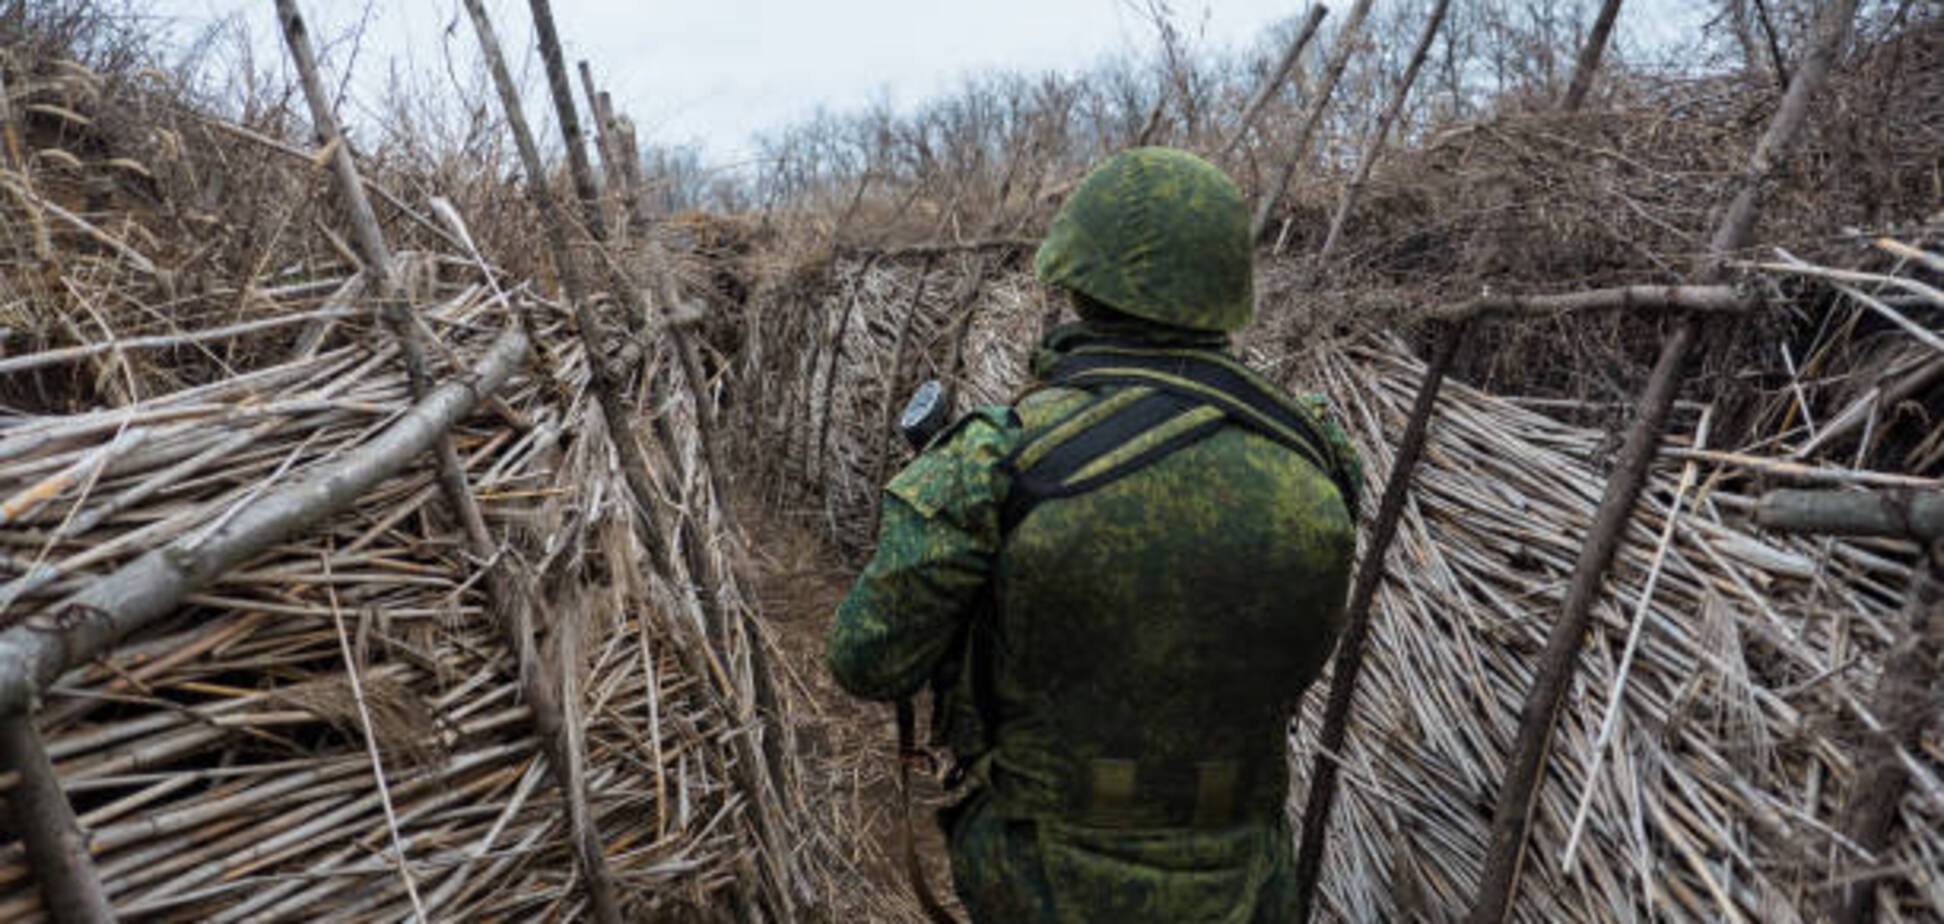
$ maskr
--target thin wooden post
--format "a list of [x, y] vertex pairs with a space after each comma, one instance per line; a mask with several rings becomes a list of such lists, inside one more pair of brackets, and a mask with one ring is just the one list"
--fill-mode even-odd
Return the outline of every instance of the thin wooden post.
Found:
[[[1602, 579], [1630, 519], [1656, 449], [1688, 355], [1699, 333], [1696, 314], [1684, 314], [1667, 340], [1639, 403], [1641, 409], [1627, 436], [1587, 540], [1582, 547], [1559, 619], [1554, 625], [1521, 711], [1518, 737], [1497, 798], [1483, 877], [1466, 924], [1501, 924], [1509, 914], [1526, 852], [1531, 815], [1537, 804], [1557, 720]], [[1806, 120], [1809, 103], [1819, 91], [1854, 19], [1856, 0], [1836, 0], [1824, 9], [1819, 35], [1768, 128], [1751, 155], [1749, 167], [1715, 234], [1702, 273], [1704, 282], [1719, 282], [1725, 275], [1727, 258], [1751, 239], [1764, 184]]]
[[597, 182], [597, 197], [611, 200], [618, 199], [622, 183], [618, 173], [615, 153], [612, 145], [614, 140], [606, 114], [601, 110], [600, 97], [592, 77], [590, 63], [583, 59], [577, 63], [577, 69], [594, 127], [594, 145], [600, 156], [603, 170], [594, 178]]
[[0, 715], [0, 767], [14, 772], [17, 780], [6, 796], [12, 826], [23, 842], [29, 866], [33, 870], [45, 908], [57, 924], [111, 924], [116, 919], [104, 893], [84, 835], [29, 714]]
[[[615, 114], [614, 121], [617, 155], [620, 159], [625, 184], [623, 201], [628, 222], [646, 224], [651, 216], [645, 204], [646, 184], [641, 171], [641, 156], [636, 131], [631, 119], [621, 114]], [[604, 106], [611, 107], [607, 93], [603, 91]]]
[[1561, 106], [1564, 111], [1573, 112], [1581, 108], [1598, 71], [1621, 7], [1623, 0], [1605, 0], [1591, 30], [1576, 60], [1575, 69]]
[[1376, 161], [1385, 147], [1390, 130], [1405, 104], [1430, 48], [1448, 12], [1449, 0], [1436, 0], [1406, 69], [1391, 100], [1375, 125], [1362, 153], [1356, 172], [1344, 192], [1330, 224], [1325, 240], [1314, 261], [1319, 268], [1326, 263], [1338, 243], [1350, 212], [1354, 209]]
[[[583, 137], [550, 0], [529, 0], [537, 39], [560, 129], [566, 144], [569, 172], [582, 206], [587, 232], [599, 246], [607, 243], [612, 237], [595, 189], [592, 168], [587, 157]], [[715, 408], [708, 394], [708, 382], [689, 334], [679, 325], [664, 324], [676, 349], [677, 360], [694, 405], [705, 471], [724, 520], [734, 527], [733, 502], [718, 446]], [[679, 308], [679, 291], [660, 245], [651, 238], [643, 241], [642, 248], [655, 276], [662, 316], [669, 317]], [[645, 311], [649, 300], [617, 259], [603, 260], [611, 285], [627, 303]]]
[[[525, 595], [517, 581], [498, 564], [487, 565], [486, 588], [506, 642], [517, 661], [533, 727], [546, 748], [550, 768], [568, 806], [576, 852], [595, 917], [604, 924], [619, 924], [622, 920], [612, 875], [608, 871], [597, 825], [588, 807], [585, 784], [563, 715], [559, 677], [535, 651]], [[423, 339], [404, 307], [391, 253], [366, 197], [350, 152], [336, 124], [304, 22], [293, 0], [275, 0], [285, 39], [298, 70], [321, 144], [331, 152], [338, 193], [351, 214], [356, 248], [376, 282], [385, 322], [392, 328], [405, 357], [414, 398], [422, 399], [430, 385]], [[479, 509], [450, 435], [442, 432], [435, 445], [442, 493], [457, 517], [472, 553], [482, 561], [496, 561], [498, 548]], [[421, 903], [409, 875], [405, 880], [415, 908]]]
[[1316, 34], [1329, 9], [1324, 4], [1314, 5], [1273, 70], [1249, 100], [1237, 125], [1222, 147], [1223, 157], [1231, 156], [1246, 138], [1256, 119], [1292, 73], [1304, 50]]
[[[541, 218], [565, 294], [572, 307], [588, 358], [593, 384], [609, 436], [620, 458], [622, 471], [638, 509], [635, 521], [653, 566], [664, 581], [674, 584], [675, 566], [656, 520], [656, 496], [617, 376], [604, 359], [599, 338], [600, 323], [592, 309], [567, 237], [568, 220], [564, 208], [545, 181], [545, 170], [515, 82], [481, 0], [464, 0], [528, 178], [529, 190]], [[745, 734], [734, 738], [740, 752], [731, 772], [754, 805], [752, 812], [776, 884], [773, 892], [782, 920], [794, 919], [786, 847], [760, 798], [766, 785], [779, 793], [773, 752], [758, 753]], [[542, 28], [542, 46], [553, 50], [547, 65], [556, 104], [567, 88], [551, 14], [543, 0], [535, 0], [536, 28]], [[713, 584], [708, 560], [700, 539], [683, 530], [680, 543], [692, 576]], [[720, 611], [712, 594], [698, 587], [695, 600], [704, 613], [705, 626], [721, 627]], [[690, 646], [679, 646], [686, 669], [698, 678], [716, 676]], [[570, 162], [578, 150], [581, 169], [575, 179], [577, 188], [583, 185], [588, 171], [575, 123], [569, 136]], [[751, 632], [752, 653], [761, 651], [762, 638]], [[752, 671], [760, 677], [765, 673], [756, 659]], [[758, 682], [759, 701], [766, 686]], [[565, 102], [572, 107], [570, 89]], [[633, 286], [619, 273], [619, 281]]]
[[1427, 435], [1429, 421], [1452, 358], [1470, 332], [1471, 322], [1468, 318], [1443, 328], [1418, 392], [1386, 482], [1370, 538], [1354, 582], [1346, 613], [1345, 627], [1334, 656], [1330, 692], [1312, 769], [1295, 868], [1297, 912], [1293, 924], [1304, 924], [1311, 916], [1337, 784], [1338, 768], [1370, 626], [1370, 611], [1385, 569], [1385, 563]]
[[1315, 134], [1321, 123], [1336, 86], [1357, 44], [1361, 28], [1374, 0], [1356, 0], [1327, 61], [1323, 78], [1307, 112], [1296, 142], [1271, 185], [1263, 191], [1251, 227], [1251, 239], [1259, 242], [1268, 226], [1276, 206], [1296, 171], [1307, 158]]

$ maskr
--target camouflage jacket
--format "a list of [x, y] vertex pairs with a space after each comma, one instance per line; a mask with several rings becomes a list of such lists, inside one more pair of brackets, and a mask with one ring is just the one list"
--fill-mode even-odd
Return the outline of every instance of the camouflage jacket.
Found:
[[[963, 696], [984, 683], [982, 734], [951, 736], [961, 760], [973, 760], [979, 791], [951, 831], [957, 884], [979, 920], [1251, 921], [1286, 872], [1287, 721], [1335, 640], [1354, 547], [1353, 507], [1321, 473], [1286, 448], [1230, 425], [1140, 471], [1087, 493], [1045, 502], [1005, 535], [1000, 522], [1009, 484], [1002, 463], [1024, 440], [1104, 396], [1076, 389], [1040, 387], [1010, 407], [980, 407], [944, 433], [886, 486], [877, 552], [839, 608], [828, 641], [828, 664], [843, 687], [864, 698], [893, 699], [913, 695], [964, 651], [981, 652], [955, 689]], [[1055, 332], [1036, 367], [1104, 327], [1094, 322]], [[1333, 451], [1355, 458], [1341, 429], [1325, 426]], [[1183, 335], [1194, 348], [1216, 349], [1220, 335]]]

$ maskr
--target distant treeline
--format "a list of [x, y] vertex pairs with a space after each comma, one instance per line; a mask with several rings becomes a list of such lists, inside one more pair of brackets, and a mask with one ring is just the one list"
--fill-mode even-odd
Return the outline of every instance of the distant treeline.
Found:
[[[710, 169], [694, 147], [652, 147], [643, 154], [661, 212], [693, 209], [846, 213], [863, 201], [889, 202], [906, 221], [921, 216], [964, 233], [1004, 231], [1031, 201], [1108, 152], [1137, 143], [1166, 144], [1215, 153], [1236, 130], [1246, 102], [1270, 74], [1309, 11], [1306, 3], [1240, 53], [1206, 48], [1194, 36], [1192, 4], [1128, 0], [1152, 27], [1152, 45], [1145, 53], [1117, 53], [1077, 71], [1044, 74], [994, 73], [967, 78], [956, 91], [906, 109], [882, 103], [851, 112], [830, 112], [758, 137], [756, 163], [737, 170]], [[1599, 0], [1466, 0], [1454, 3], [1392, 138], [1411, 139], [1434, 127], [1514, 110], [1545, 108], [1563, 93], [1599, 7]], [[1677, 0], [1636, 0], [1625, 5], [1593, 93], [1595, 101], [1651, 94], [1664, 81], [1723, 78], [1779, 84], [1818, 7], [1815, 0], [1708, 0], [1704, 14]], [[1347, 171], [1409, 57], [1432, 0], [1380, 0], [1368, 19], [1311, 147], [1314, 170]], [[1354, 0], [1338, 0], [1281, 90], [1275, 94], [1225, 166], [1247, 186], [1259, 185], [1275, 173]], [[1865, 1], [1859, 43], [1890, 33], [1937, 11], [1913, 0]], [[1694, 34], [1668, 36], [1670, 21], [1700, 21]]]

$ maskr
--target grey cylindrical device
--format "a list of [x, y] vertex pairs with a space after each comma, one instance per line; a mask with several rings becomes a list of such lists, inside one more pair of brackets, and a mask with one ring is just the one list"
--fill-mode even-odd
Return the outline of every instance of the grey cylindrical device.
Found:
[[919, 386], [908, 401], [898, 421], [899, 432], [913, 449], [921, 449], [948, 424], [951, 416], [951, 398], [943, 383], [938, 380], [928, 380]]

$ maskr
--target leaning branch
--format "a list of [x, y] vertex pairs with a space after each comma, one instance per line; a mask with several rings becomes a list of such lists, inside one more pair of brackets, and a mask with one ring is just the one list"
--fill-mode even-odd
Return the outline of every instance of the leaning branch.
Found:
[[1330, 693], [1312, 767], [1311, 783], [1302, 821], [1300, 847], [1295, 867], [1296, 897], [1295, 924], [1305, 924], [1310, 918], [1320, 874], [1328, 827], [1337, 788], [1338, 764], [1347, 735], [1349, 718], [1369, 632], [1372, 603], [1385, 571], [1385, 563], [1426, 439], [1429, 424], [1449, 363], [1470, 332], [1470, 321], [1462, 321], [1445, 328], [1421, 384], [1385, 484], [1373, 530], [1351, 592], [1344, 629], [1332, 664]]
[[1622, 0], [1605, 0], [1586, 41], [1577, 58], [1572, 78], [1561, 105], [1565, 112], [1574, 112], [1581, 108], [1597, 74], [1620, 10]]
[[1359, 30], [1371, 7], [1373, 0], [1357, 0], [1334, 45], [1321, 82], [1304, 120], [1297, 141], [1275, 179], [1263, 192], [1251, 225], [1251, 241], [1259, 241], [1267, 227], [1276, 206], [1297, 170], [1306, 159], [1315, 134], [1321, 123], [1337, 83], [1358, 43]]
[[1785, 532], [1856, 536], [1882, 536], [1915, 538], [1926, 542], [1944, 538], [1944, 491], [1835, 491], [1775, 490], [1762, 497], [1755, 510], [1755, 522], [1762, 527]]
[[1316, 259], [1318, 265], [1326, 263], [1339, 241], [1349, 215], [1359, 199], [1376, 161], [1384, 149], [1392, 126], [1402, 111], [1433, 42], [1446, 17], [1450, 0], [1437, 0], [1421, 33], [1410, 60], [1389, 103], [1375, 125], [1361, 155], [1355, 174], [1344, 190], [1325, 239]]
[[1253, 124], [1270, 99], [1278, 92], [1294, 69], [1302, 54], [1317, 32], [1328, 11], [1327, 7], [1319, 3], [1313, 7], [1277, 65], [1249, 101], [1237, 126], [1222, 147], [1223, 156], [1230, 156], [1246, 137]]
[[1542, 316], [1597, 310], [1683, 310], [1726, 313], [1748, 313], [1760, 307], [1762, 302], [1753, 292], [1731, 285], [1635, 285], [1559, 294], [1524, 296], [1505, 294], [1483, 296], [1458, 303], [1434, 306], [1424, 310], [1423, 317], [1430, 320], [1459, 321], [1487, 314], [1512, 314]]
[[299, 534], [323, 518], [349, 506], [377, 484], [401, 471], [513, 375], [525, 356], [529, 341], [521, 332], [501, 334], [469, 376], [438, 387], [371, 442], [314, 475], [274, 491], [243, 508], [207, 537], [192, 534], [147, 554], [70, 597], [0, 632], [0, 714], [29, 712], [41, 693], [67, 670], [106, 651], [124, 636], [175, 610], [183, 597], [272, 545]]

